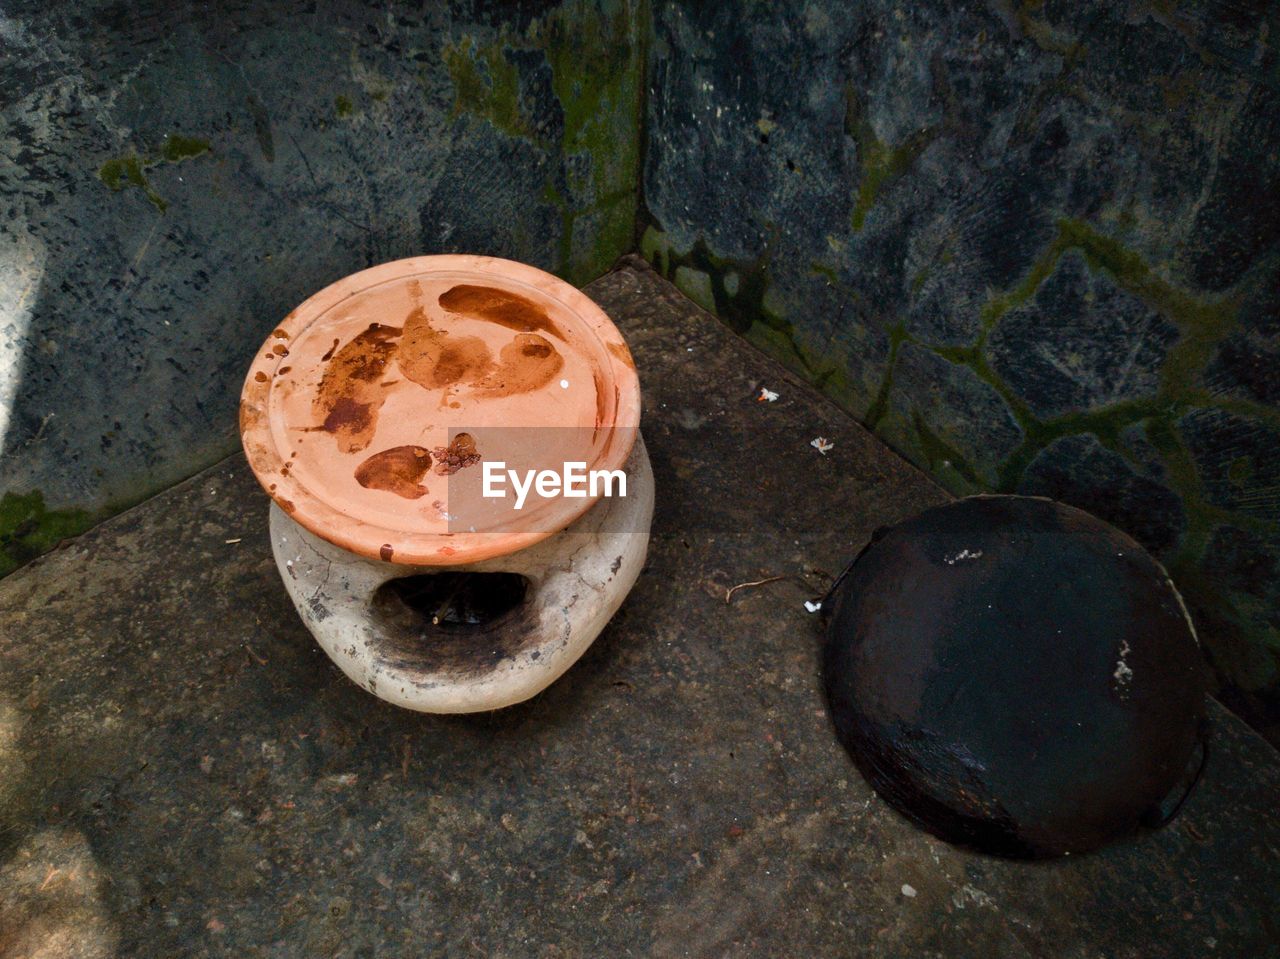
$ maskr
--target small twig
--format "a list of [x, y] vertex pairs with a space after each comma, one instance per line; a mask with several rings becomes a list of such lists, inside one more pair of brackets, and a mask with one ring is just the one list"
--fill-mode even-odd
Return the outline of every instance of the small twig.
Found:
[[37, 891], [42, 892], [46, 889], [54, 878], [60, 874], [60, 870], [50, 865], [46, 878]]
[[256, 661], [259, 665], [264, 666], [268, 665], [268, 660], [259, 656], [246, 642], [243, 647], [252, 660]]
[[746, 582], [738, 584], [726, 590], [725, 599], [726, 606], [730, 602], [732, 595], [738, 590], [762, 585], [783, 580], [789, 578], [787, 575], [777, 575], [754, 581]]
[[228, 545], [237, 544], [241, 542], [241, 538], [231, 538], [233, 539], [228, 539], [223, 542]]

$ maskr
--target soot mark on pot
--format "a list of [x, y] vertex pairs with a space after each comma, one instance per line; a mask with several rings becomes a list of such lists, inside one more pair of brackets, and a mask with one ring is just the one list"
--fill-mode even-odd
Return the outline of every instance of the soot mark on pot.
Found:
[[415, 499], [425, 495], [429, 490], [419, 483], [432, 464], [432, 455], [426, 448], [414, 445], [405, 445], [391, 448], [374, 454], [366, 459], [355, 469], [354, 476], [362, 487], [389, 492], [407, 499]]
[[258, 371], [254, 378], [256, 382], [263, 383], [267, 382], [271, 379], [269, 375], [262, 371]]
[[542, 331], [563, 340], [561, 332], [544, 308], [531, 300], [513, 293], [491, 287], [464, 284], [453, 287], [441, 294], [438, 300], [439, 305], [449, 311], [500, 325], [521, 332]]
[[399, 328], [373, 323], [335, 353], [324, 373], [313, 404], [313, 413], [321, 420], [323, 429], [335, 436], [340, 450], [345, 453], [357, 452], [367, 447], [375, 431], [378, 413], [385, 399], [386, 387], [381, 381], [387, 365], [395, 353], [397, 343], [403, 331]]
[[509, 573], [444, 572], [406, 577], [388, 582], [375, 592], [372, 603], [373, 615], [383, 628], [374, 631], [369, 649], [384, 666], [414, 674], [420, 684], [436, 682], [441, 674], [461, 677], [485, 675], [527, 651], [533, 659], [539, 646], [548, 639], [535, 620], [518, 614], [525, 606], [529, 584], [521, 575]]
[[326, 362], [332, 358], [338, 347], [340, 340], [335, 338], [331, 347], [326, 353], [322, 355], [321, 360], [322, 362]]
[[389, 544], [383, 544], [380, 548], [379, 554], [381, 559], [385, 562], [390, 562], [393, 556], [393, 547]]
[[438, 475], [452, 475], [461, 469], [475, 464], [480, 461], [481, 456], [476, 447], [474, 439], [469, 433], [459, 432], [447, 447], [438, 447], [433, 450], [437, 463], [435, 471]]
[[472, 336], [458, 336], [433, 327], [424, 309], [417, 306], [406, 318], [403, 337], [397, 356], [398, 365], [407, 378], [425, 388], [432, 389], [445, 387], [461, 381], [472, 381], [483, 376], [492, 364], [490, 351], [482, 339]]
[[322, 622], [332, 615], [330, 610], [318, 596], [313, 596], [308, 602], [309, 608], [316, 622]]

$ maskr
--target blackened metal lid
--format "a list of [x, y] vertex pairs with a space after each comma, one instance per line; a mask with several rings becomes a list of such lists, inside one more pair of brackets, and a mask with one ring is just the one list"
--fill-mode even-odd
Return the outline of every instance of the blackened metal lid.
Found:
[[824, 666], [830, 707], [839, 738], [870, 783], [898, 810], [943, 839], [1010, 856], [1048, 856], [1087, 850], [1134, 829], [1169, 796], [1180, 792], [1196, 751], [1204, 710], [1202, 662], [1192, 624], [1165, 570], [1133, 539], [1079, 509], [1037, 498], [985, 495], [934, 508], [883, 533], [859, 556], [833, 591]]

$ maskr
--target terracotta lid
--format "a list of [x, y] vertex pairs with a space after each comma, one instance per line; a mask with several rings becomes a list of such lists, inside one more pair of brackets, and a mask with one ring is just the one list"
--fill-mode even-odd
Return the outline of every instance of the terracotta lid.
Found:
[[240, 431], [249, 462], [266, 491], [296, 522], [336, 545], [368, 557], [415, 565], [450, 565], [472, 562], [522, 549], [567, 526], [591, 506], [598, 496], [536, 498], [521, 509], [478, 498], [482, 460], [504, 461], [513, 468], [561, 470], [566, 461], [584, 462], [589, 470], [622, 468], [639, 426], [640, 396], [636, 370], [622, 336], [603, 311], [579, 290], [534, 267], [502, 259], [467, 255], [439, 255], [394, 261], [349, 276], [317, 293], [292, 312], [269, 337], [248, 371], [240, 406]]

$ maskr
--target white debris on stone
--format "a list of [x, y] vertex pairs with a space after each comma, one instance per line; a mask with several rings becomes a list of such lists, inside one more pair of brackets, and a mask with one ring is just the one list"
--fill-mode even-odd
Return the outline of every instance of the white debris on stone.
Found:
[[980, 550], [971, 551], [966, 548], [951, 556], [944, 556], [944, 561], [949, 565], [954, 565], [958, 562], [968, 559], [980, 559], [984, 553]]
[[806, 600], [803, 605], [808, 613], [817, 613], [822, 607], [822, 602], [814, 602]]
[[1130, 647], [1127, 641], [1122, 640], [1120, 645], [1119, 656], [1113, 676], [1116, 682], [1119, 691], [1123, 696], [1133, 677], [1133, 671], [1124, 660], [1130, 651]]
[[776, 401], [779, 397], [778, 393], [762, 386], [757, 397], [757, 402], [767, 402], [771, 403]]
[[902, 884], [901, 891], [902, 895], [908, 898], [915, 898], [917, 895], [917, 890], [909, 884]]
[[823, 436], [817, 436], [809, 443], [820, 453], [824, 455], [829, 451], [834, 448], [835, 443]]
[[971, 903], [979, 907], [997, 910], [998, 908], [990, 895], [969, 884], [964, 884], [952, 897], [952, 905], [958, 909], [965, 909]]

